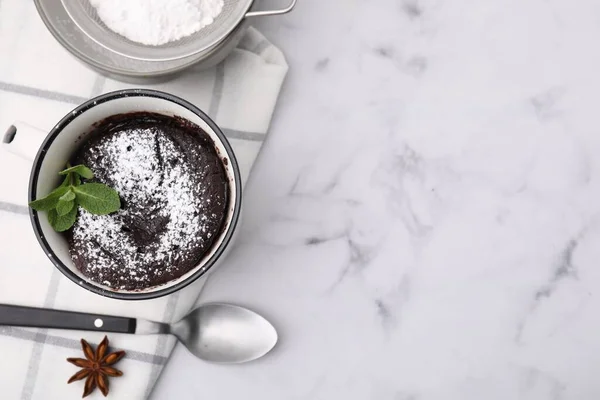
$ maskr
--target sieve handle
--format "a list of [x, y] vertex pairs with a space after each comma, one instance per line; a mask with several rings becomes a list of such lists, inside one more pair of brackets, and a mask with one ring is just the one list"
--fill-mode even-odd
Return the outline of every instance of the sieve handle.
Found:
[[292, 11], [296, 4], [297, 0], [291, 0], [291, 1], [288, 7], [281, 9], [275, 10], [255, 11], [247, 12], [245, 15], [246, 18], [251, 17], [268, 16], [285, 14], [290, 12], [291, 11]]

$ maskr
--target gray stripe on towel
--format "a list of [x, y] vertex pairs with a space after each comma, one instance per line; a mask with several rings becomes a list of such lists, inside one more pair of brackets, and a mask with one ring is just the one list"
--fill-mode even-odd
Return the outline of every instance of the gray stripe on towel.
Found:
[[265, 39], [263, 39], [252, 49], [248, 50], [251, 52], [258, 55], [261, 55], [264, 50], [265, 50], [271, 45], [269, 41]]
[[[48, 330], [46, 329], [40, 329], [35, 335], [35, 340], [31, 355], [21, 396], [21, 400], [27, 400], [31, 399], [35, 390], [35, 385], [42, 357], [45, 341], [46, 343]], [[53, 306], [55, 301], [58, 290], [60, 273], [57, 269], [54, 269], [51, 276], [46, 297], [44, 303], [44, 308], [49, 308]]]
[[242, 49], [257, 55], [261, 55], [264, 50], [270, 46], [270, 42], [266, 39], [261, 39], [257, 44], [255, 40], [251, 39], [249, 35], [245, 35], [238, 44], [238, 48]]
[[9, 83], [0, 81], [0, 90], [27, 95], [35, 97], [58, 101], [78, 105], [88, 100], [87, 98], [67, 94], [58, 92], [40, 89], [22, 85]]
[[103, 91], [106, 80], [107, 79], [103, 76], [100, 75], [96, 77], [91, 93], [92, 98], [97, 96], [101, 94]]
[[10, 213], [27, 215], [29, 211], [28, 212], [28, 207], [11, 203], [5, 202], [1, 202], [0, 200], [0, 210], [5, 211]]
[[[37, 342], [37, 337], [35, 331], [15, 327], [5, 326], [0, 326], [0, 335], [19, 339]], [[44, 344], [81, 351], [81, 346], [80, 341], [68, 338], [52, 335], [47, 335]], [[151, 364], [155, 363], [162, 364], [166, 362], [167, 358], [162, 356], [153, 355], [148, 353], [125, 349], [128, 359], [134, 360]]]
[[[159, 362], [155, 361], [150, 374], [145, 394], [145, 398], [149, 397], [161, 372], [163, 365]], [[167, 303], [163, 316], [162, 321], [172, 321], [173, 316], [176, 309], [180, 294], [180, 292], [171, 295]], [[154, 353], [156, 358], [163, 358], [165, 363], [167, 358], [160, 356], [166, 353], [168, 335], [161, 335], [158, 339]]]
[[215, 71], [215, 80], [213, 88], [211, 103], [209, 109], [209, 115], [215, 120], [217, 120], [217, 116], [220, 106], [221, 100], [223, 95], [223, 91], [225, 75], [225, 60], [216, 66]]
[[[0, 90], [14, 93], [30, 95], [36, 97], [59, 101], [68, 103], [78, 105], [89, 99], [57, 92], [42, 90], [22, 85], [12, 84], [0, 81]], [[209, 115], [216, 120], [223, 93], [225, 74], [225, 66], [223, 61], [216, 68], [215, 84], [213, 88], [213, 96], [209, 111]], [[264, 141], [265, 134], [254, 132], [249, 132], [231, 129], [222, 129], [228, 137], [234, 139], [254, 141]], [[92, 94], [94, 96], [101, 93], [103, 90], [105, 78], [96, 80]], [[270, 42], [266, 41], [267, 45]]]
[[256, 132], [248, 132], [231, 129], [224, 128], [222, 129], [228, 139], [236, 139], [252, 141], [257, 141], [262, 142], [265, 138], [265, 134]]

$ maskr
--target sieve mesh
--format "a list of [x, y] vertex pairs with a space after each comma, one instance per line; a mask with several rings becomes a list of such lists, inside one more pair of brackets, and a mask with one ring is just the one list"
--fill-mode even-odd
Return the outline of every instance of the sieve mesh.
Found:
[[209, 49], [223, 40], [241, 21], [252, 4], [252, 0], [224, 0], [224, 5], [221, 13], [216, 17], [214, 22], [195, 33], [179, 40], [156, 46], [142, 44], [130, 40], [108, 28], [99, 17], [95, 9], [88, 0], [61, 0], [66, 11], [78, 28], [94, 41], [108, 50], [120, 55], [134, 59], [149, 61], [170, 61], [185, 58]]

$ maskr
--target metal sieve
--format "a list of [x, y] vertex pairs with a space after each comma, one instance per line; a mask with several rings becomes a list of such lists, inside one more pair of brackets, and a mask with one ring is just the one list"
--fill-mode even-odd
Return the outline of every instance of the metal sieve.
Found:
[[186, 58], [211, 49], [225, 39], [238, 25], [245, 18], [259, 16], [264, 16], [284, 14], [290, 12], [294, 7], [297, 0], [290, 0], [290, 4], [285, 8], [277, 10], [259, 11], [249, 11], [254, 0], [224, 0], [223, 10], [211, 25], [206, 26], [195, 33], [179, 40], [156, 46], [146, 45], [132, 41], [113, 31], [107, 27], [99, 17], [95, 9], [88, 0], [61, 0], [66, 11], [74, 23], [82, 32], [99, 45], [116, 54], [132, 59], [146, 61], [172, 61]]

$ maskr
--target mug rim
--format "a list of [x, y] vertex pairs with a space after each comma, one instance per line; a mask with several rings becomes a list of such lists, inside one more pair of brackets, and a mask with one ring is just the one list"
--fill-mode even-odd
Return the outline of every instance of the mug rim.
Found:
[[98, 105], [124, 97], [151, 97], [172, 102], [199, 116], [213, 131], [225, 149], [233, 171], [233, 184], [236, 195], [231, 221], [221, 242], [211, 257], [202, 264], [198, 271], [179, 282], [170, 286], [150, 292], [128, 292], [107, 290], [80, 278], [67, 266], [60, 260], [46, 239], [41, 227], [39, 220], [38, 212], [29, 207], [30, 218], [36, 238], [49, 259], [60, 272], [78, 285], [94, 293], [110, 298], [125, 300], [144, 300], [157, 298], [174, 293], [186, 287], [208, 272], [226, 250], [232, 239], [240, 218], [242, 197], [241, 180], [239, 165], [232, 148], [226, 136], [218, 126], [207, 114], [191, 103], [177, 96], [161, 91], [149, 89], [125, 89], [111, 92], [89, 99], [64, 116], [50, 131], [42, 143], [34, 159], [28, 187], [28, 201], [32, 202], [36, 198], [37, 184], [43, 160], [47, 151], [66, 126], [84, 112]]

